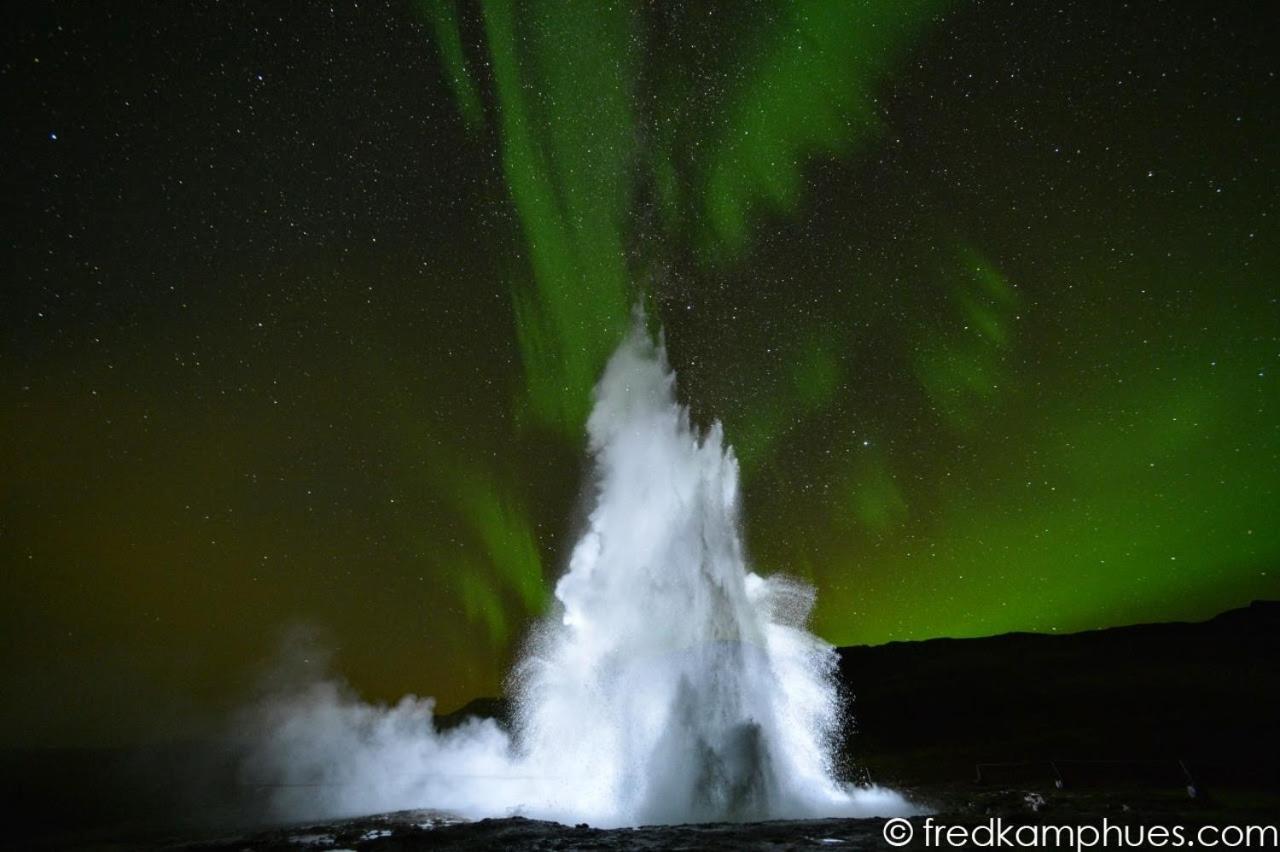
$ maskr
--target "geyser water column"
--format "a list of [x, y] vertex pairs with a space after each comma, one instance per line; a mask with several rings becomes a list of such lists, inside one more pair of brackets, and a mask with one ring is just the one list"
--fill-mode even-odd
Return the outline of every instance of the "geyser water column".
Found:
[[[598, 382], [587, 431], [596, 474], [596, 504], [555, 593], [562, 611], [545, 625], [516, 671], [517, 745], [525, 764], [551, 779], [542, 807], [603, 822], [649, 823], [826, 815], [857, 809], [858, 801], [836, 782], [832, 762], [840, 736], [841, 707], [834, 679], [836, 657], [831, 647], [803, 629], [815, 596], [809, 587], [782, 577], [761, 577], [748, 571], [741, 540], [737, 463], [718, 423], [700, 435], [675, 395], [675, 380], [661, 343], [655, 344], [638, 320]], [[861, 801], [875, 810], [895, 805], [881, 792]]]
[[718, 424], [700, 434], [679, 402], [663, 345], [653, 342], [638, 319], [597, 384], [587, 432], [595, 467], [594, 509], [555, 592], [559, 605], [534, 634], [511, 679], [517, 713], [511, 737], [487, 719], [441, 734], [431, 729], [432, 702], [407, 697], [394, 707], [369, 707], [339, 685], [323, 683], [287, 690], [259, 704], [241, 719], [237, 736], [248, 741], [245, 781], [270, 788], [273, 816], [297, 820], [412, 808], [440, 808], [475, 817], [516, 814], [603, 826], [702, 821], [904, 814], [913, 808], [890, 790], [847, 787], [838, 781], [832, 764], [842, 731], [834, 649], [803, 629], [815, 597], [811, 588], [783, 577], [762, 577], [748, 571], [739, 530], [738, 467]]

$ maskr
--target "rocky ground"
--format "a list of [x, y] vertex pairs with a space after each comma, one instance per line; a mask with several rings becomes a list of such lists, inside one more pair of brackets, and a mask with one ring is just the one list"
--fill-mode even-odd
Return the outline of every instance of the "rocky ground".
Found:
[[[885, 819], [843, 819], [650, 827], [606, 830], [516, 818], [463, 821], [435, 811], [406, 811], [347, 820], [285, 827], [230, 836], [125, 838], [114, 842], [70, 843], [59, 848], [180, 852], [279, 852], [357, 850], [361, 852], [409, 852], [415, 850], [772, 850], [829, 849], [874, 850], [899, 848], [924, 849], [924, 817], [911, 818], [915, 839], [904, 846], [892, 846], [884, 837]], [[1274, 825], [1280, 822], [1280, 794], [1237, 792], [1192, 800], [1183, 790], [1147, 791], [1063, 791], [1054, 789], [990, 788], [967, 786], [913, 791], [914, 798], [936, 809], [932, 819], [937, 823], [975, 828], [997, 817], [1012, 825], [1103, 825], [1103, 820], [1132, 827], [1183, 826], [1189, 833], [1203, 825]], [[990, 848], [989, 844], [942, 848]]]

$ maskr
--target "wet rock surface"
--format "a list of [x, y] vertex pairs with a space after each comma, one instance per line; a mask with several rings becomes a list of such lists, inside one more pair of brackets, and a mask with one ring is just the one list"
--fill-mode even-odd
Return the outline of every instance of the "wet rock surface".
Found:
[[[1226, 798], [1191, 800], [1184, 791], [1066, 791], [1043, 789], [955, 787], [914, 791], [916, 800], [935, 809], [931, 817], [912, 817], [914, 840], [905, 846], [893, 846], [884, 838], [884, 819], [836, 819], [602, 829], [517, 818], [463, 821], [435, 811], [407, 811], [313, 825], [280, 828], [234, 837], [156, 843], [144, 848], [177, 852], [281, 852], [297, 850], [406, 850], [685, 850], [922, 849], [926, 818], [943, 825], [976, 828], [997, 817], [1012, 825], [1102, 825], [1104, 818], [1111, 824], [1135, 827], [1182, 826], [1190, 832], [1203, 825], [1270, 825], [1280, 822], [1280, 795], [1237, 792]], [[973, 844], [951, 848], [991, 848], [989, 844]]]

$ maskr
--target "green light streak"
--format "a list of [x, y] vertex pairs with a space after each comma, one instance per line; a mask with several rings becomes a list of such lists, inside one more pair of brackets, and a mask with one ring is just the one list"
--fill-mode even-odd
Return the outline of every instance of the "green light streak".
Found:
[[[454, 592], [468, 621], [483, 628], [491, 647], [501, 651], [529, 619], [542, 613], [547, 603], [542, 561], [530, 516], [514, 489], [479, 464], [458, 463], [467, 456], [460, 448], [448, 454], [438, 452], [432, 482], [454, 522], [438, 517], [415, 537], [426, 560], [432, 562]], [[440, 539], [445, 531], [460, 544], [455, 548], [442, 548]]]
[[599, 370], [622, 333], [632, 298], [625, 256], [623, 228], [631, 193], [630, 163], [634, 136], [630, 100], [632, 68], [632, 16], [623, 6], [546, 4], [528, 7], [500, 1], [484, 4], [484, 18], [498, 99], [504, 171], [525, 235], [535, 288], [515, 290], [515, 310], [526, 379], [527, 399], [535, 418], [577, 441]]
[[460, 112], [467, 125], [474, 128], [481, 124], [483, 116], [480, 98], [470, 72], [463, 48], [456, 6], [451, 0], [413, 0], [413, 7], [420, 17], [431, 24], [434, 41], [437, 46]]
[[835, 396], [840, 387], [841, 368], [834, 339], [815, 334], [792, 352], [789, 366], [778, 380], [762, 379], [757, 394], [743, 405], [729, 411], [725, 418], [726, 427], [736, 454], [749, 475], [770, 459], [779, 440], [809, 417], [823, 410]]
[[925, 326], [918, 342], [915, 357], [916, 375], [939, 415], [950, 427], [960, 432], [968, 432], [978, 427], [1002, 386], [1012, 378], [1005, 357], [1012, 346], [1010, 327], [1019, 302], [1016, 289], [972, 248], [959, 248], [953, 266], [943, 273], [943, 279], [949, 281], [952, 312], [932, 327]]
[[[881, 80], [921, 31], [947, 4], [933, 0], [857, 3], [803, 0], [792, 3], [763, 5], [757, 17], [773, 23], [754, 36], [714, 79], [728, 93], [721, 104], [706, 105], [690, 89], [697, 84], [672, 73], [660, 105], [657, 183], [672, 232], [692, 229], [704, 259], [721, 262], [737, 256], [746, 246], [754, 210], [792, 214], [804, 190], [804, 167], [812, 158], [848, 155], [884, 131], [874, 94]], [[692, 188], [687, 196], [680, 191], [684, 184]], [[697, 104], [685, 113], [685, 103]]]
[[[879, 452], [867, 451], [859, 453], [855, 450], [848, 481], [844, 490], [845, 499], [852, 507], [852, 516], [839, 526], [850, 528], [849, 520], [875, 534], [882, 534], [905, 521], [908, 515], [907, 503], [883, 455]], [[843, 519], [836, 517], [837, 522]]]
[[546, 602], [541, 563], [530, 523], [525, 512], [508, 499], [504, 499], [493, 484], [482, 477], [460, 478], [456, 486], [457, 508], [470, 525], [472, 532], [480, 541], [481, 547], [502, 586], [514, 590], [526, 613], [538, 613]]

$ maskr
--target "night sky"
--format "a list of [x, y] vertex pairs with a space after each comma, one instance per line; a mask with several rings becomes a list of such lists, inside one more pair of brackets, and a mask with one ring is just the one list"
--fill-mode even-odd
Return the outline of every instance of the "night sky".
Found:
[[963, 2], [556, 4], [422, 3], [29, 3], [1, 36], [5, 217], [0, 318], [0, 728], [6, 745], [119, 744], [199, 735], [245, 696], [285, 635], [305, 630], [367, 698], [435, 694], [444, 709], [497, 692], [531, 620], [543, 612], [591, 495], [582, 428], [595, 378], [640, 301], [664, 328], [683, 397], [701, 424], [720, 417], [742, 463], [747, 543], [757, 570], [801, 575], [819, 588], [815, 630], [838, 645], [1198, 618], [1280, 592], [1280, 204], [1280, 114], [1274, 11], [1264, 3]]

